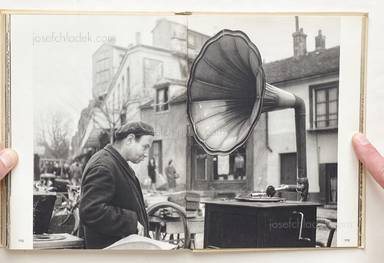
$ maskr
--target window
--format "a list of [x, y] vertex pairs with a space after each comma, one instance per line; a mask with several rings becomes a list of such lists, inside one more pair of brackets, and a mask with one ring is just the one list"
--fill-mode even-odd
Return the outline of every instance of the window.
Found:
[[144, 87], [145, 89], [152, 88], [163, 76], [163, 62], [158, 60], [146, 58], [144, 58]]
[[188, 134], [191, 136], [187, 144], [188, 152], [190, 149], [190, 166], [190, 180], [187, 180], [188, 187], [194, 190], [211, 191], [218, 190], [218, 195], [222, 192], [223, 196], [232, 196], [233, 193], [238, 193], [244, 191], [252, 191], [254, 185], [249, 182], [253, 182], [252, 161], [247, 152], [253, 151], [253, 145], [245, 145], [240, 147], [231, 154], [225, 156], [219, 155], [213, 155], [207, 154], [200, 144], [196, 140], [193, 136], [192, 128], [188, 125]]
[[155, 110], [156, 112], [165, 111], [169, 109], [168, 100], [168, 87], [164, 87], [166, 88], [160, 88], [156, 90], [156, 101]]
[[196, 155], [196, 159], [194, 163], [195, 167], [194, 168], [196, 172], [196, 180], [200, 180], [207, 181], [208, 179], [208, 174], [207, 154], [201, 147], [197, 149]]
[[243, 146], [233, 153], [229, 155], [221, 156], [218, 155], [213, 157], [213, 164], [214, 180], [246, 180], [246, 150], [244, 146]]
[[[194, 190], [209, 190], [208, 183], [211, 179], [212, 169], [213, 168], [212, 161], [212, 156], [207, 154], [204, 150], [198, 143], [192, 135], [191, 140], [191, 185]], [[190, 127], [187, 128], [191, 129]]]
[[150, 149], [149, 155], [149, 159], [152, 158], [156, 159], [155, 160], [156, 166], [158, 170], [159, 173], [162, 173], [162, 141], [160, 140], [156, 140], [158, 141], [153, 141], [152, 147]]
[[324, 84], [320, 85], [312, 86], [310, 90], [311, 114], [311, 127], [314, 129], [337, 128], [338, 122], [338, 85], [337, 81], [332, 83]]

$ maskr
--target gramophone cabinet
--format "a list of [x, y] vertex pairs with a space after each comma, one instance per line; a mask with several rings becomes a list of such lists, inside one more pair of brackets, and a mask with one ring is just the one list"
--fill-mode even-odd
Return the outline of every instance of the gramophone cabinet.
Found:
[[316, 212], [318, 204], [310, 202], [287, 201], [285, 202], [246, 202], [232, 200], [234, 201], [211, 201], [205, 202], [204, 248], [254, 248], [299, 247], [315, 247], [316, 237]]

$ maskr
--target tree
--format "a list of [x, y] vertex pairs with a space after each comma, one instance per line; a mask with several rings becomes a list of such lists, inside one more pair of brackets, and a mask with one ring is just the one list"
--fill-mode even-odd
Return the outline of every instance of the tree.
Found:
[[63, 159], [67, 159], [69, 155], [70, 140], [69, 131], [69, 121], [67, 117], [61, 112], [57, 111], [52, 113], [47, 113], [46, 117], [41, 121], [40, 128], [36, 138], [38, 144], [44, 147], [45, 151], [44, 156], [50, 158]]
[[116, 129], [122, 125], [125, 121], [126, 112], [127, 100], [124, 96], [117, 98], [114, 95], [108, 104], [107, 98], [107, 94], [103, 96], [99, 96], [97, 100], [94, 102], [94, 106], [92, 116], [93, 123], [97, 126], [96, 127], [102, 130], [102, 133], [105, 133], [109, 135], [109, 142], [112, 143], [114, 142], [114, 133]]

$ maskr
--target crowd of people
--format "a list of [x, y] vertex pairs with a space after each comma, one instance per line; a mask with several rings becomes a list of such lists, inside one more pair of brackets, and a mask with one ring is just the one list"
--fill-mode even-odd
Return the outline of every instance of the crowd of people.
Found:
[[[57, 159], [39, 159], [38, 163], [38, 167], [37, 176], [35, 176], [35, 181], [41, 180], [41, 175], [45, 175], [42, 177], [47, 177], [47, 175], [54, 175], [55, 178], [67, 179], [71, 185], [78, 186], [81, 184], [81, 180], [84, 166], [79, 160], [70, 161]], [[164, 170], [164, 174], [160, 171], [155, 159], [152, 157], [148, 159], [148, 166], [147, 164], [148, 172], [148, 191], [153, 193], [157, 192], [158, 188], [162, 190], [168, 190], [172, 192], [175, 191], [177, 183], [179, 176], [174, 165], [174, 161], [171, 159], [169, 160], [167, 165]], [[160, 186], [159, 181], [162, 182]]]
[[57, 159], [40, 159], [38, 169], [38, 174], [37, 179], [35, 176], [35, 180], [40, 180], [42, 175], [54, 175], [55, 178], [66, 179], [73, 185], [80, 185], [82, 176], [83, 166], [80, 161], [76, 160], [72, 161], [73, 162]]

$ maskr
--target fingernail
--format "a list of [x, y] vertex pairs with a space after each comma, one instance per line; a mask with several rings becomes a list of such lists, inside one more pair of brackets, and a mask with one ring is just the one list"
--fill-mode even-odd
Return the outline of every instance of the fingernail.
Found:
[[355, 137], [356, 142], [362, 145], [365, 145], [370, 144], [370, 143], [366, 137], [366, 136], [360, 133], [356, 133], [358, 134], [355, 134], [354, 139]]
[[8, 169], [12, 169], [17, 163], [18, 157], [15, 151], [14, 151], [10, 149], [6, 149], [2, 151], [0, 155], [0, 162], [2, 162], [4, 166]]

